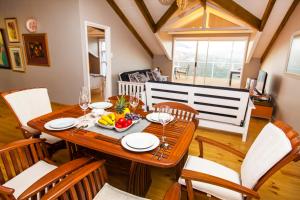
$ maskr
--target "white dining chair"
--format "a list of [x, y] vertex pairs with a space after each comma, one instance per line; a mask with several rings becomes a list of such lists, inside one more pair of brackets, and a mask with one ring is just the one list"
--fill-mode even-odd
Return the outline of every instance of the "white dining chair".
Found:
[[52, 112], [51, 104], [49, 99], [48, 92], [46, 88], [32, 88], [34, 89], [29, 89], [13, 91], [5, 92], [1, 93], [1, 95], [9, 106], [16, 117], [18, 121], [20, 128], [22, 131], [25, 138], [37, 137], [38, 136], [41, 138], [45, 138], [47, 143], [50, 147], [49, 151], [52, 153], [59, 148], [64, 147], [64, 143], [60, 138], [54, 137], [48, 134], [40, 132], [27, 126], [27, 122], [33, 119]]
[[[221, 143], [198, 135], [195, 139], [199, 142], [200, 156], [189, 156], [182, 171], [181, 176], [178, 181], [183, 186], [182, 188], [187, 190], [189, 200], [194, 200], [194, 193], [203, 193], [224, 200], [238, 200], [254, 198], [259, 199], [259, 195], [257, 191], [268, 178], [281, 168], [292, 161], [298, 161], [300, 158], [300, 139], [298, 133], [292, 130], [292, 128], [283, 122], [277, 122], [273, 123], [268, 123], [262, 130], [245, 156], [242, 152], [236, 150], [229, 146]], [[243, 159], [242, 165], [239, 173], [229, 168], [215, 162], [203, 158], [203, 142], [220, 148], [234, 154]]]

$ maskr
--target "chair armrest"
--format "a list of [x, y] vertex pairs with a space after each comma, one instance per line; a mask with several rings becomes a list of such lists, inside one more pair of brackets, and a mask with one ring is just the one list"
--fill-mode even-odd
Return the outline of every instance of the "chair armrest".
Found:
[[203, 173], [184, 169], [182, 171], [181, 177], [185, 179], [187, 181], [191, 183], [192, 180], [197, 181], [203, 182], [215, 185], [242, 193], [244, 195], [258, 199], [260, 198], [258, 193], [257, 192], [253, 190], [243, 186], [224, 179], [218, 177]]
[[9, 198], [9, 197], [13, 198], [13, 194], [15, 190], [11, 188], [10, 188], [0, 185], [0, 198], [2, 194], [4, 197], [5, 199], [5, 197]]
[[39, 137], [41, 133], [41, 132], [37, 130], [27, 126], [22, 126], [20, 127], [22, 131], [23, 131], [26, 138], [30, 138], [31, 137], [35, 138], [39, 138]]
[[50, 172], [32, 185], [21, 194], [18, 199], [27, 199], [31, 197], [51, 184], [71, 173], [77, 169], [88, 163], [93, 159], [91, 158], [80, 158], [66, 163], [60, 166], [54, 170]]
[[194, 139], [197, 141], [198, 141], [199, 145], [200, 157], [203, 157], [203, 145], [202, 143], [204, 142], [211, 145], [215, 146], [227, 151], [240, 157], [241, 158], [245, 158], [245, 154], [227, 145], [216, 141], [211, 139], [200, 136], [198, 136]]
[[181, 188], [180, 184], [176, 182], [177, 183], [173, 183], [170, 187], [166, 193], [164, 197], [164, 200], [180, 200], [181, 198]]

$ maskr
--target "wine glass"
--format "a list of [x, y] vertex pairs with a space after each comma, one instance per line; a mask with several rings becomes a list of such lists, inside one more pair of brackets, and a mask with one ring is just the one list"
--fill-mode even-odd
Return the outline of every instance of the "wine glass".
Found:
[[159, 122], [161, 123], [163, 127], [162, 142], [165, 145], [163, 146], [168, 146], [168, 143], [166, 141], [165, 130], [165, 126], [172, 120], [172, 116], [170, 114], [170, 107], [168, 106], [163, 106], [161, 107], [160, 107], [158, 115]]
[[89, 106], [90, 102], [88, 89], [86, 87], [82, 87], [80, 92], [79, 101], [79, 105], [82, 110], [83, 110], [84, 114], [84, 118], [83, 122], [87, 122], [86, 113], [87, 110]]
[[135, 96], [137, 95], [133, 96], [130, 96], [129, 101], [131, 108], [132, 106], [133, 111], [135, 111], [137, 106], [138, 106], [139, 102], [139, 99]]

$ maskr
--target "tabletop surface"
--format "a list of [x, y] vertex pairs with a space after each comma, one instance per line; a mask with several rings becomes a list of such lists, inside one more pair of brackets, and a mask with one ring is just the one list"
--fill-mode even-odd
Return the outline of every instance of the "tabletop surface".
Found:
[[[71, 106], [64, 109], [50, 113], [34, 119], [28, 122], [28, 126], [43, 132], [81, 146], [99, 151], [108, 154], [144, 164], [165, 168], [174, 167], [182, 158], [188, 149], [193, 137], [195, 127], [192, 122], [185, 121], [178, 119], [174, 122], [172, 122], [165, 127], [165, 135], [169, 144], [170, 148], [164, 152], [164, 157], [160, 160], [152, 156], [156, 152], [157, 148], [149, 152], [137, 153], [129, 151], [123, 148], [119, 140], [96, 133], [84, 130], [74, 131], [74, 128], [62, 131], [51, 131], [44, 128], [44, 124], [56, 118], [69, 117], [77, 118], [83, 115], [83, 113], [79, 106]], [[151, 124], [142, 131], [155, 134], [158, 138], [161, 138], [162, 132], [162, 124], [150, 123]], [[141, 116], [145, 117], [147, 113], [140, 111]]]

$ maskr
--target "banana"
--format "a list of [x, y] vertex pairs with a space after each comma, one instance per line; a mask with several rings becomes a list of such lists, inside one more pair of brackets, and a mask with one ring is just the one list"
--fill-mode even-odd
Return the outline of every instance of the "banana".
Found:
[[101, 124], [106, 125], [104, 126], [108, 125], [108, 122], [102, 119], [100, 119], [97, 121]]
[[113, 125], [113, 121], [106, 115], [104, 115], [100, 118], [105, 121], [110, 125]]
[[108, 118], [109, 116], [111, 120], [114, 121], [115, 121], [115, 114], [114, 113], [110, 113], [109, 115], [108, 113]]

